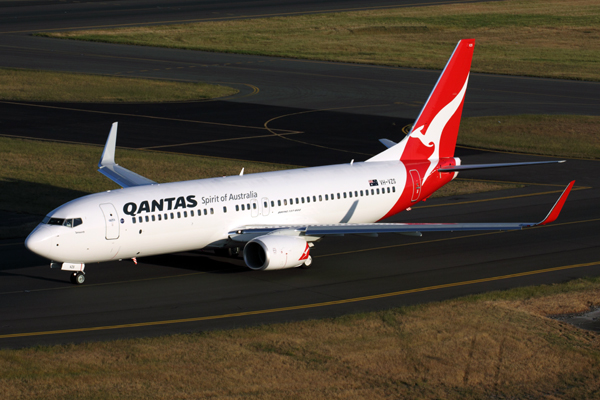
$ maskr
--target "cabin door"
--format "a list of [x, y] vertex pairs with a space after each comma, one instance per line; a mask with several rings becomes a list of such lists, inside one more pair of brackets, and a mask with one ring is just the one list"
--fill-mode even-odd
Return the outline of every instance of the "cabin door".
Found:
[[269, 202], [268, 198], [262, 198], [262, 215], [264, 216], [268, 216], [270, 213], [270, 209]]
[[101, 204], [100, 203], [100, 207], [103, 213], [105, 221], [106, 227], [105, 236], [107, 240], [111, 240], [118, 239], [120, 235], [120, 227], [117, 213], [115, 207], [109, 203]]

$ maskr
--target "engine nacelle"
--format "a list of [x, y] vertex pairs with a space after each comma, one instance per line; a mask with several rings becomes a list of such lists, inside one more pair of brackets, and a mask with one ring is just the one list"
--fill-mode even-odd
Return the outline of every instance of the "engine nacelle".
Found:
[[247, 266], [254, 270], [270, 270], [292, 268], [298, 267], [305, 263], [310, 263], [309, 252], [310, 249], [308, 243], [302, 238], [295, 236], [263, 235], [256, 238], [248, 242], [244, 248], [243, 253], [244, 260]]

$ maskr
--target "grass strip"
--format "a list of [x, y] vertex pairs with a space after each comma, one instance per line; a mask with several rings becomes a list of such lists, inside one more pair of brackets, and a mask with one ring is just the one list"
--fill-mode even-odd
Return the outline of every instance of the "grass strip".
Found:
[[[0, 210], [44, 215], [56, 207], [75, 198], [88, 194], [120, 188], [120, 187], [97, 172], [97, 164], [102, 152], [102, 147], [17, 139], [0, 137]], [[117, 159], [120, 165], [137, 172], [157, 182], [168, 182], [239, 174], [241, 169], [245, 167], [245, 174], [293, 168], [292, 166], [187, 155], [125, 149], [118, 148]]]
[[[103, 149], [98, 146], [57, 143], [0, 137], [0, 210], [44, 215], [56, 207], [74, 198], [93, 193], [120, 188], [116, 184], [97, 172], [97, 164]], [[245, 174], [295, 168], [295, 166], [244, 161], [187, 155], [125, 149], [118, 149], [117, 156], [119, 164], [157, 182], [167, 182], [236, 175], [245, 167]], [[456, 195], [517, 187], [513, 184], [491, 183], [476, 181], [461, 181], [451, 183], [441, 190], [441, 196]]]
[[208, 99], [228, 96], [238, 93], [236, 89], [224, 86], [201, 83], [192, 83], [108, 76], [28, 70], [0, 69], [0, 98], [4, 100], [23, 101], [58, 102], [108, 102], [112, 103], [125, 102], [141, 103], [148, 102], [184, 101]]
[[231, 330], [73, 345], [45, 346], [16, 350], [0, 350], [0, 394], [5, 398], [17, 399], [110, 398], [131, 399], [136, 398], [251, 398], [270, 399], [293, 398], [330, 399], [363, 398], [434, 398], [457, 399], [506, 398], [555, 398], [584, 399], [595, 398], [600, 384], [600, 335], [545, 317], [550, 314], [583, 312], [600, 305], [600, 278], [589, 278], [567, 283], [494, 292], [437, 303], [343, 316], [338, 318], [288, 323]]
[[600, 159], [600, 116], [555, 115], [517, 115], [513, 116], [496, 116], [463, 118], [457, 144], [478, 148], [572, 158]]
[[[0, 137], [0, 210], [11, 212], [44, 215], [53, 209], [73, 199], [88, 194], [119, 188], [120, 187], [97, 172], [97, 166], [102, 150], [99, 146], [68, 144]], [[139, 173], [157, 182], [166, 182], [234, 175], [239, 174], [241, 168], [245, 168], [245, 174], [295, 168], [294, 166], [234, 160], [178, 154], [122, 149], [118, 149], [117, 157], [119, 164]], [[447, 185], [438, 192], [435, 197], [465, 194], [518, 187], [514, 184], [492, 183], [474, 181], [455, 181]], [[35, 226], [38, 222], [26, 222], [18, 226], [0, 227], [0, 238], [25, 237]]]
[[460, 39], [471, 37], [478, 40], [471, 71], [505, 74], [599, 81], [600, 74], [597, 66], [600, 62], [600, 5], [597, 0], [507, 0], [499, 1], [309, 15], [132, 28], [106, 29], [39, 34], [43, 36], [127, 44], [308, 59], [436, 69], [443, 68], [451, 51]]

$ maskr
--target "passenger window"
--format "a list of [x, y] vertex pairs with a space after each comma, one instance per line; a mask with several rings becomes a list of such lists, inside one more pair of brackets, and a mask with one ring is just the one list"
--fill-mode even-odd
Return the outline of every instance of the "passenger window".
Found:
[[378, 194], [380, 194], [380, 191], [378, 187], [376, 190], [377, 195]]
[[264, 201], [264, 208], [267, 208], [268, 206], [268, 205], [267, 201]]
[[306, 201], [307, 199], [307, 203], [310, 203], [310, 196], [307, 196]]
[[207, 215], [207, 209], [204, 209], [204, 215]]
[[192, 209], [190, 212], [190, 216], [193, 217], [194, 216], [194, 212]]
[[314, 202], [318, 201], [316, 200], [316, 196], [313, 196], [313, 202]]
[[277, 202], [278, 206], [281, 206], [281, 200], [278, 200]]
[[322, 195], [319, 195], [319, 201], [322, 201]]
[[246, 210], [245, 209], [245, 205], [243, 203], [241, 206], [242, 211]]
[[212, 208], [211, 207], [210, 212], [211, 215], [214, 214], [214, 209]]
[[239, 212], [239, 205], [237, 205], [235, 207], [237, 212], [238, 210]]
[[387, 187], [387, 193], [390, 193], [390, 187]]
[[395, 187], [392, 187], [392, 192], [396, 193], [395, 192]]
[[374, 189], [371, 189], [371, 195], [374, 195]]
[[177, 212], [177, 217], [180, 218], [181, 218], [181, 212]]
[[155, 215], [152, 215], [151, 218], [154, 223], [155, 221]]
[[170, 213], [170, 218], [173, 219], [174, 219], [174, 213]]
[[299, 204], [299, 198], [296, 198], [296, 204]]
[[353, 196], [351, 190], [349, 193], [348, 191], [349, 197], [350, 198], [354, 197]]
[[139, 223], [142, 223], [143, 221], [143, 219], [140, 215], [138, 218]]
[[187, 218], [187, 211], [184, 211], [183, 214], [184, 218]]
[[149, 222], [149, 217], [147, 216], [145, 216], [145, 221], [148, 222]]
[[305, 200], [303, 196], [301, 199], [301, 203], [304, 204], [305, 202]]
[[164, 215], [164, 219], [167, 220], [168, 220], [168, 215], [166, 212]]
[[223, 212], [226, 213], [227, 213], [227, 208], [225, 205], [223, 208]]
[[363, 190], [360, 191], [360, 196], [363, 197]]
[[354, 193], [356, 198], [357, 196], [358, 198], [358, 191], [356, 191]]
[[328, 194], [325, 194], [325, 200], [328, 201]]
[[341, 198], [340, 193], [337, 193], [337, 199], [340, 199]]
[[271, 207], [272, 207], [276, 206], [274, 205], [274, 201], [271, 201]]
[[257, 209], [257, 204], [255, 203], [253, 203], [253, 209]]
[[284, 206], [288, 205], [287, 204], [287, 199], [284, 199]]
[[347, 198], [347, 196], [346, 192], [343, 192], [343, 198]]
[[132, 217], [132, 221], [134, 225], [136, 222], [136, 218], [134, 217]]
[[162, 218], [161, 214], [158, 214], [158, 221], [161, 221], [162, 219]]

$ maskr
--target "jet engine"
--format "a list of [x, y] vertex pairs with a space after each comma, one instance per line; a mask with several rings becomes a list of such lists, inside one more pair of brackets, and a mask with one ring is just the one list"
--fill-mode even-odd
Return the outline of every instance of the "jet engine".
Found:
[[273, 270], [299, 267], [304, 264], [310, 265], [312, 259], [309, 254], [309, 244], [302, 238], [296, 236], [264, 235], [255, 238], [247, 243], [243, 251], [244, 260], [247, 266], [253, 270]]

